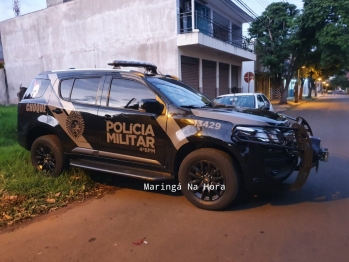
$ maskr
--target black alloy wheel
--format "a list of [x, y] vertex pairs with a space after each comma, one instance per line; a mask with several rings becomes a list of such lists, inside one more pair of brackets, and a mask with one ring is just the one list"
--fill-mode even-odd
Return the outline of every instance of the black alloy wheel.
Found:
[[36, 139], [32, 145], [31, 150], [31, 158], [32, 164], [36, 170], [46, 175], [51, 176], [56, 176], [60, 175], [64, 168], [64, 156], [62, 147], [57, 137], [53, 135], [45, 135], [47, 136], [42, 136]]
[[235, 167], [236, 164], [228, 154], [219, 150], [211, 148], [203, 148], [194, 151], [187, 155], [182, 162], [179, 171], [178, 178], [181, 185], [182, 191], [185, 196], [191, 203], [200, 208], [210, 210], [221, 210], [230, 205], [233, 201], [237, 199], [240, 189], [240, 175]]
[[189, 183], [188, 187], [193, 188], [193, 192], [199, 199], [209, 201], [217, 200], [224, 194], [226, 185], [225, 184], [225, 179], [224, 175], [220, 171], [220, 170], [216, 165], [209, 161], [205, 160], [200, 160], [192, 165], [189, 172], [191, 179]]

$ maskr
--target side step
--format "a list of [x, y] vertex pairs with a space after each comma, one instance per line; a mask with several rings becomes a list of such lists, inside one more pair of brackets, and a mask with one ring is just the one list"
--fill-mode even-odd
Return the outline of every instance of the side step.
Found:
[[116, 163], [98, 161], [91, 159], [72, 158], [70, 161], [70, 165], [76, 167], [103, 172], [120, 175], [130, 177], [136, 178], [149, 181], [156, 181], [171, 180], [175, 178], [171, 173], [162, 171], [154, 170], [150, 170], [140, 167], [130, 166], [116, 161]]

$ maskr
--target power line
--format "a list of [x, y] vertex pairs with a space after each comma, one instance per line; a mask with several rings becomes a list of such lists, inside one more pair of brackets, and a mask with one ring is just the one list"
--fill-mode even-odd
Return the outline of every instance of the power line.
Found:
[[[231, 7], [231, 6], [226, 3], [226, 0], [219, 0], [225, 5], [236, 14], [238, 15], [236, 16], [238, 16], [247, 23], [251, 23], [245, 19], [245, 18], [241, 16], [239, 12], [238, 12], [232, 8]], [[232, 2], [231, 0], [230, 2]]]
[[261, 0], [257, 0], [258, 2], [261, 6], [261, 7], [265, 9], [265, 5], [264, 7]]
[[13, 0], [13, 11], [15, 12], [15, 16], [19, 16], [20, 14], [20, 5], [19, 0]]
[[258, 20], [258, 15], [250, 8], [241, 0], [235, 0], [235, 2], [237, 2], [247, 13], [251, 15], [251, 17]]

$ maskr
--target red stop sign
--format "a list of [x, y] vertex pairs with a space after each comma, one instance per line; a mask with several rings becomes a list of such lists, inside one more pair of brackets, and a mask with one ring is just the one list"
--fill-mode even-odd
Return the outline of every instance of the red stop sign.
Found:
[[244, 79], [246, 83], [248, 83], [253, 80], [254, 80], [254, 74], [252, 72], [248, 72], [244, 75]]

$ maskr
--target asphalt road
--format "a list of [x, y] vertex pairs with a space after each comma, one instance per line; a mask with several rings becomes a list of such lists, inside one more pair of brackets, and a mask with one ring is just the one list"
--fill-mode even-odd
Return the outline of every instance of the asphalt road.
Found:
[[[80, 204], [75, 204], [36, 219], [13, 230], [7, 230], [0, 233], [0, 261], [163, 261], [269, 261], [344, 262], [349, 261], [349, 143], [349, 96], [337, 95], [328, 95], [285, 112], [292, 116], [302, 115], [310, 124], [316, 136], [322, 137], [322, 145], [328, 147], [330, 151], [329, 163], [321, 163], [318, 174], [313, 170], [307, 183], [300, 191], [290, 192], [278, 192], [267, 195], [248, 198], [242, 203], [223, 212], [212, 212], [201, 210], [191, 205], [180, 193], [142, 191], [143, 183], [128, 179], [117, 179], [113, 182], [122, 189], [100, 199], [92, 199]], [[145, 237], [147, 242], [139, 246], [132, 243]]]

